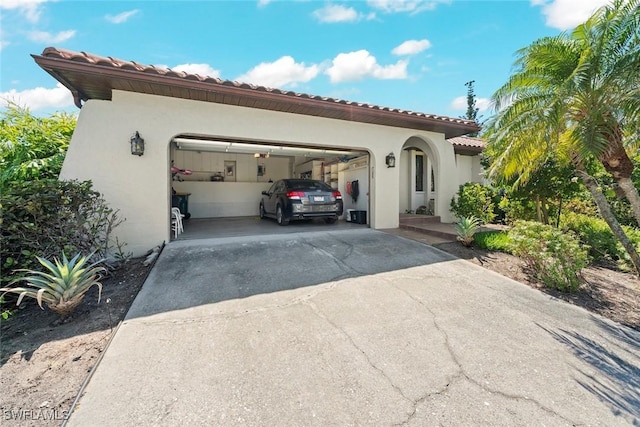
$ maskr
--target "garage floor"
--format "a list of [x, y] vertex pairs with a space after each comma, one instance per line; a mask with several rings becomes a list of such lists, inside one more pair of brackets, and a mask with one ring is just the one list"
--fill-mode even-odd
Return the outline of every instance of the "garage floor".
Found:
[[184, 228], [184, 232], [178, 236], [178, 240], [188, 240], [221, 237], [233, 237], [253, 235], [263, 235], [297, 233], [309, 231], [333, 231], [345, 229], [359, 229], [368, 228], [368, 224], [356, 224], [342, 220], [332, 224], [326, 224], [322, 219], [318, 219], [306, 221], [293, 221], [287, 226], [279, 226], [274, 219], [266, 219], [262, 220], [257, 217], [237, 217], [219, 218], [191, 219], [183, 221]]

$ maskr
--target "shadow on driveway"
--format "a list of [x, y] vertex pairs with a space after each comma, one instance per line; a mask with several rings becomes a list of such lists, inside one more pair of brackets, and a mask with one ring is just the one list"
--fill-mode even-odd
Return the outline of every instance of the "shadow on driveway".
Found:
[[164, 249], [148, 279], [130, 310], [127, 319], [223, 301], [326, 283], [343, 279], [369, 275], [451, 260], [455, 257], [417, 242], [369, 229], [355, 229], [336, 232], [311, 232], [291, 234], [236, 237], [171, 242]]
[[617, 416], [624, 416], [628, 413], [635, 418], [633, 425], [640, 426], [640, 367], [626, 360], [625, 355], [632, 356], [629, 351], [618, 344], [618, 340], [628, 346], [633, 350], [640, 350], [640, 333], [624, 327], [606, 322], [592, 315], [592, 320], [604, 332], [602, 336], [607, 342], [606, 346], [575, 331], [560, 329], [554, 331], [538, 325], [555, 339], [569, 348], [579, 359], [592, 367], [596, 372], [586, 372], [580, 369], [576, 369], [584, 378], [576, 378], [578, 384], [611, 407], [613, 413]]

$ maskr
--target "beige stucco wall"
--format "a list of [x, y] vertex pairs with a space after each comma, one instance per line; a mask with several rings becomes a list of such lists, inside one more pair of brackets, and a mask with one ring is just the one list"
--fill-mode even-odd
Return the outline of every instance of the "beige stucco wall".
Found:
[[[119, 239], [128, 243], [127, 249], [139, 256], [152, 247], [170, 239], [169, 213], [170, 201], [169, 144], [173, 136], [187, 133], [333, 147], [349, 147], [370, 152], [370, 211], [368, 215], [370, 226], [377, 229], [398, 227], [399, 185], [401, 167], [387, 168], [384, 162], [387, 154], [393, 151], [398, 158], [405, 142], [411, 139], [430, 151], [438, 167], [436, 213], [445, 221], [452, 221], [447, 205], [457, 186], [455, 159], [452, 146], [444, 138], [443, 134], [299, 115], [119, 91], [114, 91], [112, 101], [88, 101], [82, 108], [61, 174], [61, 179], [91, 179], [113, 208], [119, 209], [126, 221], [115, 230]], [[146, 143], [145, 154], [140, 157], [130, 155], [129, 138], [138, 130]]]
[[458, 185], [473, 181], [473, 158], [470, 156], [456, 154], [456, 163], [457, 171]]
[[480, 155], [471, 156], [467, 155], [456, 155], [456, 161], [458, 181], [458, 186], [468, 182], [483, 183], [482, 167], [480, 161]]

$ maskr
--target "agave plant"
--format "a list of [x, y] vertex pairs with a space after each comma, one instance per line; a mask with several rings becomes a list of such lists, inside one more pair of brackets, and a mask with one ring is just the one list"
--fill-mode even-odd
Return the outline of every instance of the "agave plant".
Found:
[[22, 269], [29, 274], [10, 283], [13, 284], [24, 280], [30, 286], [2, 288], [3, 294], [12, 293], [19, 295], [16, 305], [19, 305], [25, 296], [36, 299], [42, 309], [43, 300], [50, 309], [57, 313], [63, 318], [67, 317], [82, 301], [86, 292], [95, 284], [99, 288], [98, 302], [100, 301], [102, 285], [99, 281], [101, 272], [107, 269], [97, 266], [103, 259], [87, 266], [92, 254], [87, 257], [81, 257], [78, 252], [70, 261], [63, 252], [61, 263], [58, 258], [54, 258], [54, 263], [40, 257], [36, 257], [42, 266], [46, 268], [49, 272]]
[[457, 239], [465, 246], [471, 246], [474, 240], [474, 235], [481, 225], [481, 220], [474, 216], [469, 217], [462, 217], [459, 222], [455, 226], [455, 230], [458, 236]]

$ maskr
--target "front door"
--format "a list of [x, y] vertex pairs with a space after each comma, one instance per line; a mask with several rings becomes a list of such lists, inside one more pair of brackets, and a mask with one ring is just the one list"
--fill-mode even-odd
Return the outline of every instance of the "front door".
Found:
[[427, 168], [427, 157], [424, 152], [416, 150], [411, 150], [411, 157], [412, 170], [411, 177], [412, 181], [411, 208], [414, 212], [419, 207], [427, 204], [427, 183], [427, 176], [426, 172]]

